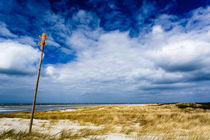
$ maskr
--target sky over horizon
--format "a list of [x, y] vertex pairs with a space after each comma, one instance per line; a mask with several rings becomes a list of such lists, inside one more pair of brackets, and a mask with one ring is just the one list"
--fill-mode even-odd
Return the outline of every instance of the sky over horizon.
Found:
[[45, 31], [47, 36], [43, 62], [37, 98], [37, 103], [148, 103], [181, 102], [210, 102], [210, 0], [160, 0], [156, 1], [150, 0], [70, 0], [8, 0], [0, 2], [0, 103], [31, 103], [33, 99], [33, 95], [40, 56], [39, 36]]

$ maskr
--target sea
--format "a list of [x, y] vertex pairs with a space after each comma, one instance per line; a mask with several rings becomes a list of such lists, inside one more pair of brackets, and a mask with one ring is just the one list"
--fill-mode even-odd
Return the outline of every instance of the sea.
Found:
[[[36, 104], [35, 108], [35, 112], [46, 111], [60, 110], [65, 109], [73, 109], [82, 108], [86, 108], [94, 106], [105, 105], [103, 104]], [[31, 112], [32, 108], [32, 105], [30, 104], [0, 104], [0, 113], [4, 113], [19, 112]]]
[[[54, 104], [48, 103], [50, 104], [36, 104], [35, 108], [35, 112], [48, 111], [61, 110], [65, 109], [69, 109], [86, 108], [95, 106], [104, 105], [113, 105], [126, 104], [124, 103], [111, 103], [113, 104], [107, 103], [100, 104], [96, 103], [84, 103], [86, 104], [82, 103], [80, 104], [76, 103], [70, 104], [69, 103], [65, 104], [61, 103], [63, 104]], [[32, 108], [32, 105], [30, 104], [0, 104], [0, 113], [4, 113], [21, 112], [31, 112]], [[125, 103], [128, 104], [130, 103]]]

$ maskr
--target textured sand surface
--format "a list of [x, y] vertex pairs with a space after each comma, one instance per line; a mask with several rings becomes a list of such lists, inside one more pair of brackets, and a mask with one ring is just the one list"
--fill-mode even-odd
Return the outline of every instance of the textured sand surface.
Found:
[[[72, 129], [76, 131], [84, 128], [93, 129], [101, 129], [104, 127], [102, 126], [95, 126], [91, 124], [83, 126], [79, 125], [79, 123], [72, 122], [68, 120], [57, 120], [59, 121], [42, 120], [34, 119], [33, 124], [33, 131], [49, 134], [53, 136], [58, 136], [62, 130], [67, 130]], [[26, 131], [27, 133], [29, 126], [29, 119], [13, 118], [0, 118], [0, 132], [7, 130], [14, 129], [18, 131]], [[98, 137], [105, 138], [105, 140], [132, 140], [131, 138], [125, 137], [127, 136], [123, 134], [119, 134], [111, 133], [112, 134], [102, 136], [98, 136]], [[83, 138], [80, 140], [86, 140], [89, 138]]]

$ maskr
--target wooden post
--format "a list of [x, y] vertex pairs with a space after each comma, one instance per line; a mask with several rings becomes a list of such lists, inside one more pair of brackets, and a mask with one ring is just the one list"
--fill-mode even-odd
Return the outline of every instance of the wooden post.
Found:
[[33, 104], [31, 114], [29, 128], [29, 133], [31, 133], [32, 129], [34, 114], [36, 102], [36, 98], [38, 89], [39, 80], [41, 68], [43, 56], [44, 45], [46, 45], [45, 40], [47, 37], [44, 32], [41, 37], [40, 35], [40, 38], [42, 38], [42, 42], [39, 42], [39, 45], [41, 45], [41, 55], [40, 60], [39, 67], [38, 71], [36, 84], [34, 94]]

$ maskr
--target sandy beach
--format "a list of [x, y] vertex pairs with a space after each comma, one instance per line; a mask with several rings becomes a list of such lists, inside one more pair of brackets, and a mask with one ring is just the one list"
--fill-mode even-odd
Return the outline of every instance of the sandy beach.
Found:
[[94, 139], [113, 140], [128, 140], [155, 139], [159, 140], [164, 138], [169, 139], [184, 139], [188, 140], [201, 139], [210, 139], [210, 116], [209, 103], [205, 104], [187, 103], [178, 103], [176, 104], [160, 104], [138, 105], [110, 105], [96, 106], [88, 108], [69, 109], [54, 111], [36, 112], [33, 127], [33, 131], [34, 135], [30, 136], [28, 132], [30, 113], [6, 113], [0, 114], [0, 138], [11, 138], [5, 134], [13, 133], [9, 136], [16, 135], [12, 138], [20, 138], [19, 133], [22, 132], [21, 138], [27, 137], [40, 137], [44, 136], [43, 139], [67, 139], [90, 140]]
[[[42, 120], [34, 119], [33, 131], [40, 133], [47, 134], [53, 137], [59, 137], [61, 133], [64, 129], [66, 131], [70, 130], [74, 130], [76, 132], [82, 129], [97, 129], [99, 130], [104, 128], [104, 126], [96, 126], [90, 123], [89, 125], [83, 125], [83, 126], [78, 123], [73, 122], [68, 120], [60, 120], [56, 121], [50, 120]], [[16, 132], [22, 131], [26, 132], [28, 131], [29, 123], [29, 119], [13, 118], [0, 118], [0, 132], [2, 132], [13, 129], [17, 131]], [[105, 135], [101, 135], [97, 136], [98, 139], [113, 140], [131, 140], [135, 138], [131, 136], [127, 136], [123, 134], [117, 133], [112, 133]], [[86, 137], [88, 138], [81, 138], [82, 140], [91, 139], [91, 136], [90, 138]]]

